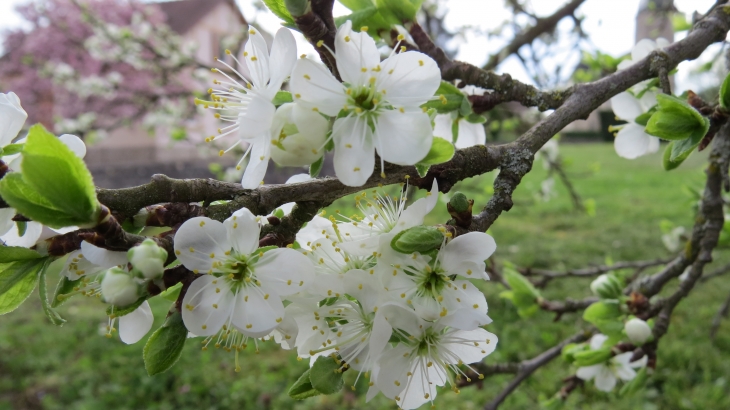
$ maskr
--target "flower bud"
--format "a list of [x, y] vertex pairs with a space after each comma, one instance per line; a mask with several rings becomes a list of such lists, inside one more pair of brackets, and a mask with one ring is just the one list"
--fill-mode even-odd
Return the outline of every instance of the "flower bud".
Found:
[[139, 287], [131, 275], [124, 270], [119, 268], [111, 268], [105, 273], [101, 283], [101, 292], [105, 302], [119, 307], [123, 307], [134, 303], [139, 297], [138, 291]]
[[471, 205], [468, 200], [465, 194], [460, 192], [456, 192], [449, 201], [449, 205], [457, 212], [461, 213], [462, 212], [466, 212], [471, 210]]
[[578, 352], [574, 354], [574, 364], [579, 367], [589, 366], [602, 363], [610, 359], [613, 355], [610, 347], [607, 347], [596, 350], [590, 350], [586, 351]]
[[319, 113], [306, 109], [295, 103], [288, 103], [278, 107], [274, 117], [272, 131], [271, 159], [276, 163], [283, 166], [307, 166], [318, 160], [324, 153], [322, 149], [327, 139], [329, 124]]
[[0, 92], [0, 146], [3, 147], [11, 143], [14, 138], [15, 138], [22, 128], [27, 118], [27, 114], [22, 107], [19, 99], [15, 93], [10, 92], [6, 94]]
[[592, 292], [598, 296], [605, 299], [615, 299], [621, 296], [622, 292], [622, 285], [618, 279], [614, 275], [608, 274], [602, 274], [593, 281], [590, 285]]
[[424, 226], [417, 226], [403, 231], [396, 235], [391, 242], [391, 247], [395, 250], [401, 253], [409, 253], [418, 252], [423, 253], [438, 248], [443, 242], [444, 237], [443, 233], [434, 227]]
[[637, 345], [641, 345], [650, 339], [652, 335], [652, 331], [648, 324], [643, 320], [636, 318], [634, 318], [626, 322], [625, 327], [625, 331], [628, 337], [633, 343]]
[[127, 257], [134, 268], [143, 274], [146, 279], [154, 279], [158, 278], [163, 274], [164, 268], [164, 264], [167, 258], [167, 251], [160, 247], [152, 239], [145, 239], [141, 244], [132, 248], [128, 252]]

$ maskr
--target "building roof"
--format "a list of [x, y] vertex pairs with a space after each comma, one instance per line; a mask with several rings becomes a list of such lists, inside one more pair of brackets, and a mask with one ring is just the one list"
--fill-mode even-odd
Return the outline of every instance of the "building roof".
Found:
[[167, 23], [173, 31], [183, 34], [193, 27], [199, 21], [219, 4], [226, 3], [233, 9], [239, 18], [242, 24], [247, 24], [245, 19], [241, 13], [240, 10], [233, 0], [178, 0], [176, 1], [161, 2], [156, 3], [167, 16]]

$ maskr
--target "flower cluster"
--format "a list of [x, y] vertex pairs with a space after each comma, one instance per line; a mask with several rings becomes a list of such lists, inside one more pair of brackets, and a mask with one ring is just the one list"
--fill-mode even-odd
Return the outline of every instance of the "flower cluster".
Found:
[[297, 246], [290, 248], [258, 248], [260, 224], [264, 221], [244, 207], [222, 223], [203, 217], [190, 219], [179, 228], [175, 237], [175, 254], [185, 267], [200, 275], [188, 288], [183, 300], [183, 321], [193, 335], [205, 337], [204, 346], [211, 344], [236, 352], [236, 369], [240, 370], [237, 352], [259, 338], [271, 336], [286, 349], [295, 349], [300, 358], [336, 357], [341, 371], [352, 368], [370, 379], [369, 398], [380, 392], [397, 401], [402, 408], [415, 408], [436, 397], [436, 387], [449, 383], [456, 390], [455, 378], [467, 377], [459, 366], [479, 361], [495, 349], [498, 337], [479, 327], [490, 323], [485, 297], [469, 279], [486, 280], [485, 261], [496, 249], [493, 239], [485, 233], [471, 233], [449, 240], [450, 235], [435, 230], [440, 238], [429, 250], [400, 253], [409, 242], [424, 243], [418, 238], [408, 238], [414, 228], [422, 228], [424, 218], [436, 204], [438, 193], [436, 183], [427, 196], [406, 207], [406, 199], [365, 193], [356, 198], [361, 215], [327, 219], [319, 215], [297, 234]]
[[[347, 186], [362, 186], [375, 170], [375, 152], [380, 156], [381, 176], [384, 176], [384, 161], [400, 165], [414, 165], [424, 158], [431, 148], [433, 137], [432, 118], [422, 105], [432, 99], [440, 84], [440, 71], [434, 60], [424, 54], [395, 47], [387, 58], [383, 60], [374, 40], [365, 32], [352, 31], [352, 22], [348, 21], [337, 30], [334, 53], [342, 83], [322, 64], [304, 57], [297, 60], [295, 40], [288, 28], [277, 31], [270, 51], [260, 31], [250, 28], [242, 63], [227, 51], [240, 70], [220, 60], [226, 69], [213, 69], [225, 78], [213, 81], [216, 87], [209, 90], [212, 101], [196, 100], [205, 107], [220, 111], [215, 116], [230, 125], [220, 128], [219, 135], [208, 137], [207, 142], [231, 135], [235, 142], [220, 155], [245, 141], [249, 145], [238, 165], [249, 159], [241, 181], [245, 188], [256, 188], [263, 180], [270, 159], [283, 166], [306, 166], [321, 160], [326, 151], [333, 149], [335, 174]], [[281, 91], [282, 83], [290, 77], [291, 94]]]

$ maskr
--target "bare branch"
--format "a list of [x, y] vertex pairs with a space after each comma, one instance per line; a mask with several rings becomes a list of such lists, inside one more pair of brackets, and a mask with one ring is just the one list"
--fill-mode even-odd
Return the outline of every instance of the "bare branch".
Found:
[[655, 260], [618, 262], [611, 265], [604, 265], [579, 269], [569, 270], [562, 272], [531, 268], [523, 268], [517, 270], [525, 276], [542, 276], [553, 279], [567, 277], [590, 277], [599, 275], [608, 272], [623, 269], [642, 269], [662, 265], [669, 263], [672, 259], [659, 259]]
[[720, 326], [722, 319], [728, 316], [728, 314], [730, 311], [730, 294], [721, 306], [713, 319], [710, 331], [710, 338], [714, 339]]

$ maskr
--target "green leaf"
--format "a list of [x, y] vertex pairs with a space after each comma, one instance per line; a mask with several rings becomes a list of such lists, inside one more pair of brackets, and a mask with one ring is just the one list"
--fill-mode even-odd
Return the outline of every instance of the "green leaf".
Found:
[[182, 283], [178, 283], [173, 286], [160, 293], [159, 296], [165, 299], [173, 302], [177, 301], [178, 298], [181, 291], [182, 285]]
[[0, 265], [0, 315], [8, 313], [16, 309], [32, 292], [35, 288], [38, 282], [38, 272], [45, 262], [44, 259], [31, 259], [18, 261]]
[[702, 132], [701, 139], [709, 128], [709, 120], [703, 116], [686, 102], [676, 97], [663, 94], [657, 95], [658, 108], [657, 112], [652, 115], [648, 122], [645, 130], [648, 134], [653, 135], [666, 140], [680, 140], [688, 138]]
[[280, 91], [278, 92], [277, 92], [272, 102], [277, 107], [283, 104], [293, 102], [293, 99], [291, 93], [286, 91]]
[[399, 20], [397, 23], [401, 23], [415, 20], [416, 15], [421, 6], [423, 0], [376, 0], [379, 9], [385, 9]]
[[433, 137], [432, 145], [426, 157], [419, 161], [418, 165], [434, 165], [443, 163], [451, 160], [455, 152], [454, 145], [445, 139], [437, 137]]
[[18, 143], [16, 144], [11, 144], [7, 145], [4, 147], [2, 147], [2, 154], [3, 156], [7, 156], [17, 154], [23, 151], [24, 143]]
[[53, 298], [50, 302], [50, 306], [53, 308], [57, 308], [67, 301], [71, 297], [64, 297], [64, 295], [68, 295], [69, 293], [73, 292], [75, 287], [81, 283], [81, 279], [71, 280], [64, 276], [62, 276], [54, 292]]
[[321, 393], [327, 395], [335, 393], [342, 389], [344, 382], [340, 370], [340, 365], [336, 362], [334, 358], [327, 356], [319, 356], [310, 370], [310, 379], [312, 387]]
[[[285, 0], [284, 2], [287, 10], [291, 15], [293, 17], [298, 17], [303, 15], [307, 13], [310, 9], [310, 0]], [[288, 22], [284, 25], [289, 26], [294, 26], [290, 28], [298, 30], [293, 20], [292, 22]]]
[[505, 267], [503, 271], [503, 275], [505, 279], [511, 288], [513, 292], [518, 293], [522, 293], [526, 295], [530, 295], [531, 299], [536, 299], [541, 296], [539, 291], [535, 288], [533, 284], [517, 271], [509, 267]]
[[622, 314], [618, 301], [614, 300], [601, 300], [589, 306], [584, 312], [583, 319], [590, 323], [595, 323], [601, 320], [609, 320], [618, 319]]
[[178, 361], [187, 338], [188, 331], [183, 322], [181, 314], [173, 307], [172, 313], [167, 318], [164, 324], [151, 335], [144, 347], [143, 354], [145, 368], [150, 376], [161, 373], [169, 369]]
[[374, 7], [374, 4], [372, 0], [339, 0], [340, 3], [352, 11], [361, 10], [367, 8]]
[[676, 32], [686, 31], [692, 28], [692, 23], [687, 20], [684, 13], [677, 12], [673, 14], [671, 18], [673, 29]]
[[589, 366], [597, 364], [602, 363], [608, 360], [612, 357], [611, 347], [607, 347], [596, 350], [592, 350], [577, 352], [573, 356], [575, 360], [574, 364], [579, 367]]
[[693, 151], [693, 149], [687, 150], [682, 154], [678, 155], [675, 159], [671, 159], [672, 153], [674, 149], [674, 146], [677, 141], [671, 141], [667, 146], [664, 151], [663, 158], [663, 165], [664, 169], [668, 171], [676, 168], [680, 166], [687, 158]]
[[106, 310], [106, 315], [112, 317], [121, 317], [126, 315], [136, 310], [147, 298], [145, 295], [131, 304], [123, 307], [118, 307], [113, 305], [109, 305]]
[[296, 400], [304, 400], [304, 399], [323, 394], [313, 388], [310, 378], [311, 369], [307, 369], [292, 386], [288, 391], [288, 395], [292, 398]]
[[720, 89], [719, 96], [719, 100], [721, 107], [726, 109], [730, 109], [730, 73], [724, 80]]
[[637, 392], [643, 388], [647, 381], [649, 377], [646, 366], [645, 366], [638, 370], [636, 376], [631, 380], [625, 383], [619, 391], [618, 394], [619, 397], [629, 396]]
[[452, 138], [452, 143], [454, 144], [458, 141], [459, 131], [459, 121], [457, 120], [452, 120], [451, 134]]
[[335, 19], [335, 23], [338, 27], [345, 23], [348, 19], [352, 21], [352, 26], [353, 30], [359, 30], [363, 26], [367, 26], [369, 19], [376, 15], [378, 11], [377, 7], [371, 6], [355, 11], [348, 15], [337, 17]]
[[11, 173], [6, 175], [0, 181], [0, 195], [9, 205], [17, 210], [25, 216], [33, 220], [52, 227], [61, 227], [78, 225], [79, 221], [75, 218], [58, 209], [23, 180], [22, 175], [18, 173]]
[[52, 309], [52, 304], [48, 302], [47, 291], [46, 273], [50, 264], [50, 258], [47, 258], [44, 262], [39, 275], [39, 294], [44, 312], [53, 325], [61, 326], [67, 321], [61, 317], [59, 313]]
[[0, 246], [0, 263], [7, 263], [15, 261], [37, 259], [44, 257], [37, 252], [33, 250], [21, 247]]
[[651, 110], [638, 116], [634, 119], [634, 122], [639, 125], [646, 127], [650, 118], [651, 118], [656, 111], [655, 110]]
[[400, 253], [410, 254], [414, 252], [424, 253], [437, 248], [443, 243], [444, 238], [444, 234], [435, 227], [419, 225], [405, 230], [398, 233], [391, 241], [391, 248]]
[[316, 161], [310, 165], [309, 170], [310, 177], [315, 178], [318, 176], [321, 171], [323, 165], [324, 157], [325, 156], [322, 156]]
[[285, 22], [285, 23], [294, 25], [295, 23], [293, 18], [286, 6], [284, 0], [262, 0], [265, 4], [274, 14]]
[[[75, 155], [66, 145], [40, 125], [34, 125], [30, 129], [23, 153], [21, 165], [23, 180], [57, 209], [80, 222], [76, 225], [94, 226], [100, 209], [100, 205], [97, 200], [93, 180], [82, 159]], [[65, 226], [52, 223], [46, 224], [52, 227], [60, 227]], [[20, 213], [26, 214], [19, 208]]]
[[487, 120], [484, 116], [474, 113], [470, 114], [464, 118], [467, 122], [474, 124], [484, 124]]
[[421, 177], [422, 178], [426, 176], [430, 168], [430, 165], [416, 164], [415, 167], [417, 172], [420, 178]]
[[439, 87], [435, 93], [435, 98], [421, 106], [436, 109], [438, 113], [448, 113], [454, 111], [460, 110], [465, 100], [469, 106], [469, 110], [471, 113], [471, 107], [465, 95], [455, 86], [451, 82], [442, 81]]

